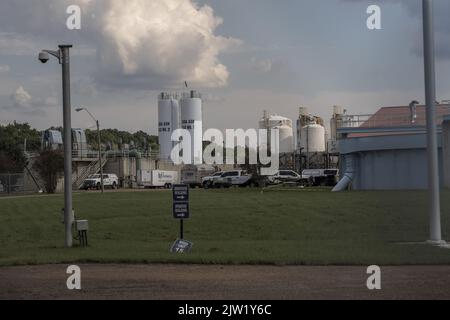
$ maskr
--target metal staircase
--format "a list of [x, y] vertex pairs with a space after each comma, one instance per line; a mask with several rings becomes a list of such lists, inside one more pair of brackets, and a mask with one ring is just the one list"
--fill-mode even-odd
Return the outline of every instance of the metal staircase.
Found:
[[80, 173], [77, 175], [75, 172], [72, 176], [73, 185], [73, 189], [77, 190], [82, 186], [85, 179], [94, 174], [96, 174], [100, 172], [100, 168], [101, 168], [105, 166], [107, 162], [107, 158], [104, 156], [101, 160], [101, 161], [97, 159], [93, 161]]

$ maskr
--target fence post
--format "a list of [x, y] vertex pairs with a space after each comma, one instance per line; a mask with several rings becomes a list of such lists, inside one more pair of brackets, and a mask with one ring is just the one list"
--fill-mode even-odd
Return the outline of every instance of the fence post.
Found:
[[12, 174], [8, 173], [8, 195], [12, 194], [11, 193], [11, 175]]

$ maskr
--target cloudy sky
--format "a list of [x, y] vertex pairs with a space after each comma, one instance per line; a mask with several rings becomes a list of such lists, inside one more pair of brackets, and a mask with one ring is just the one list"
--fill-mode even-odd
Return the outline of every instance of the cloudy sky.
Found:
[[[86, 106], [100, 119], [103, 127], [157, 132], [157, 94], [162, 91], [182, 89], [185, 81], [203, 93], [205, 100], [204, 115], [206, 128], [254, 128], [265, 109], [295, 119], [298, 115], [298, 106], [308, 106], [311, 112], [329, 119], [332, 105], [343, 105], [352, 113], [370, 113], [385, 105], [405, 105], [414, 99], [424, 102], [421, 24], [421, 1], [417, 0], [276, 0], [1, 0], [0, 5], [0, 124], [16, 120], [44, 129], [62, 123], [60, 66], [55, 61], [42, 65], [36, 60], [39, 49], [55, 49], [59, 43], [72, 43], [72, 107]], [[450, 0], [435, 0], [436, 22], [438, 100], [450, 99]], [[67, 7], [73, 3], [82, 7], [82, 30], [66, 29]], [[382, 10], [382, 30], [367, 30], [367, 6], [378, 4]], [[86, 128], [93, 125], [86, 115], [73, 113], [73, 126]]]

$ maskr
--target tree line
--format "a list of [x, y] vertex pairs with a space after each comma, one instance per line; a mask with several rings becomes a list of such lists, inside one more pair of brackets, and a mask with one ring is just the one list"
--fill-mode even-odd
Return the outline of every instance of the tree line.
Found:
[[[21, 173], [29, 164], [29, 159], [26, 153], [38, 153], [38, 155], [34, 160], [32, 168], [38, 173], [45, 183], [46, 192], [53, 193], [56, 188], [57, 181], [63, 170], [63, 156], [61, 150], [42, 150], [41, 145], [42, 132], [32, 127], [27, 123], [22, 123], [14, 122], [7, 125], [0, 125], [0, 174], [11, 173]], [[112, 149], [120, 149], [126, 144], [130, 145], [130, 148], [137, 149], [141, 151], [154, 151], [158, 150], [158, 137], [150, 135], [142, 131], [132, 133], [115, 129], [103, 129], [101, 132], [101, 141], [103, 148]], [[85, 130], [87, 141], [91, 146], [93, 150], [97, 149], [97, 131], [93, 130]], [[58, 130], [62, 132], [61, 128], [52, 127], [51, 130]]]

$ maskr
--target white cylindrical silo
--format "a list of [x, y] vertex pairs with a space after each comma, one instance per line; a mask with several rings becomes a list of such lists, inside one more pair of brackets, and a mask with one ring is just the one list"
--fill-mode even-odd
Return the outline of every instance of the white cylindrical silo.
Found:
[[[279, 129], [279, 144], [280, 148], [279, 153], [292, 153], [294, 150], [294, 141], [292, 125], [292, 120], [281, 116], [275, 115], [270, 115], [270, 116], [266, 114], [259, 122], [260, 129], [268, 129], [266, 130], [275, 129]], [[270, 137], [268, 139], [268, 143], [270, 143]], [[268, 134], [270, 135], [270, 130]]]
[[175, 99], [173, 99], [171, 100], [172, 108], [172, 132], [176, 130], [181, 128], [180, 123], [180, 108], [179, 101]]
[[181, 100], [180, 104], [181, 116], [180, 114], [181, 124], [181, 128], [188, 130], [191, 136], [191, 164], [201, 164], [203, 159], [202, 155], [203, 149], [202, 145], [203, 143], [203, 129], [202, 106], [202, 100], [200, 94], [192, 90], [189, 94], [185, 94]]
[[179, 128], [179, 103], [175, 96], [166, 93], [162, 93], [159, 97], [158, 106], [159, 130], [160, 158], [161, 161], [171, 161], [170, 157], [174, 144], [171, 139], [172, 132]]
[[326, 151], [325, 140], [325, 129], [323, 126], [316, 124], [310, 124], [300, 129], [302, 130], [301, 135], [302, 136], [301, 143], [302, 152], [307, 153], [320, 153]]
[[294, 150], [294, 145], [293, 130], [291, 126], [285, 125], [283, 125], [279, 127], [280, 147], [280, 153], [292, 153]]

